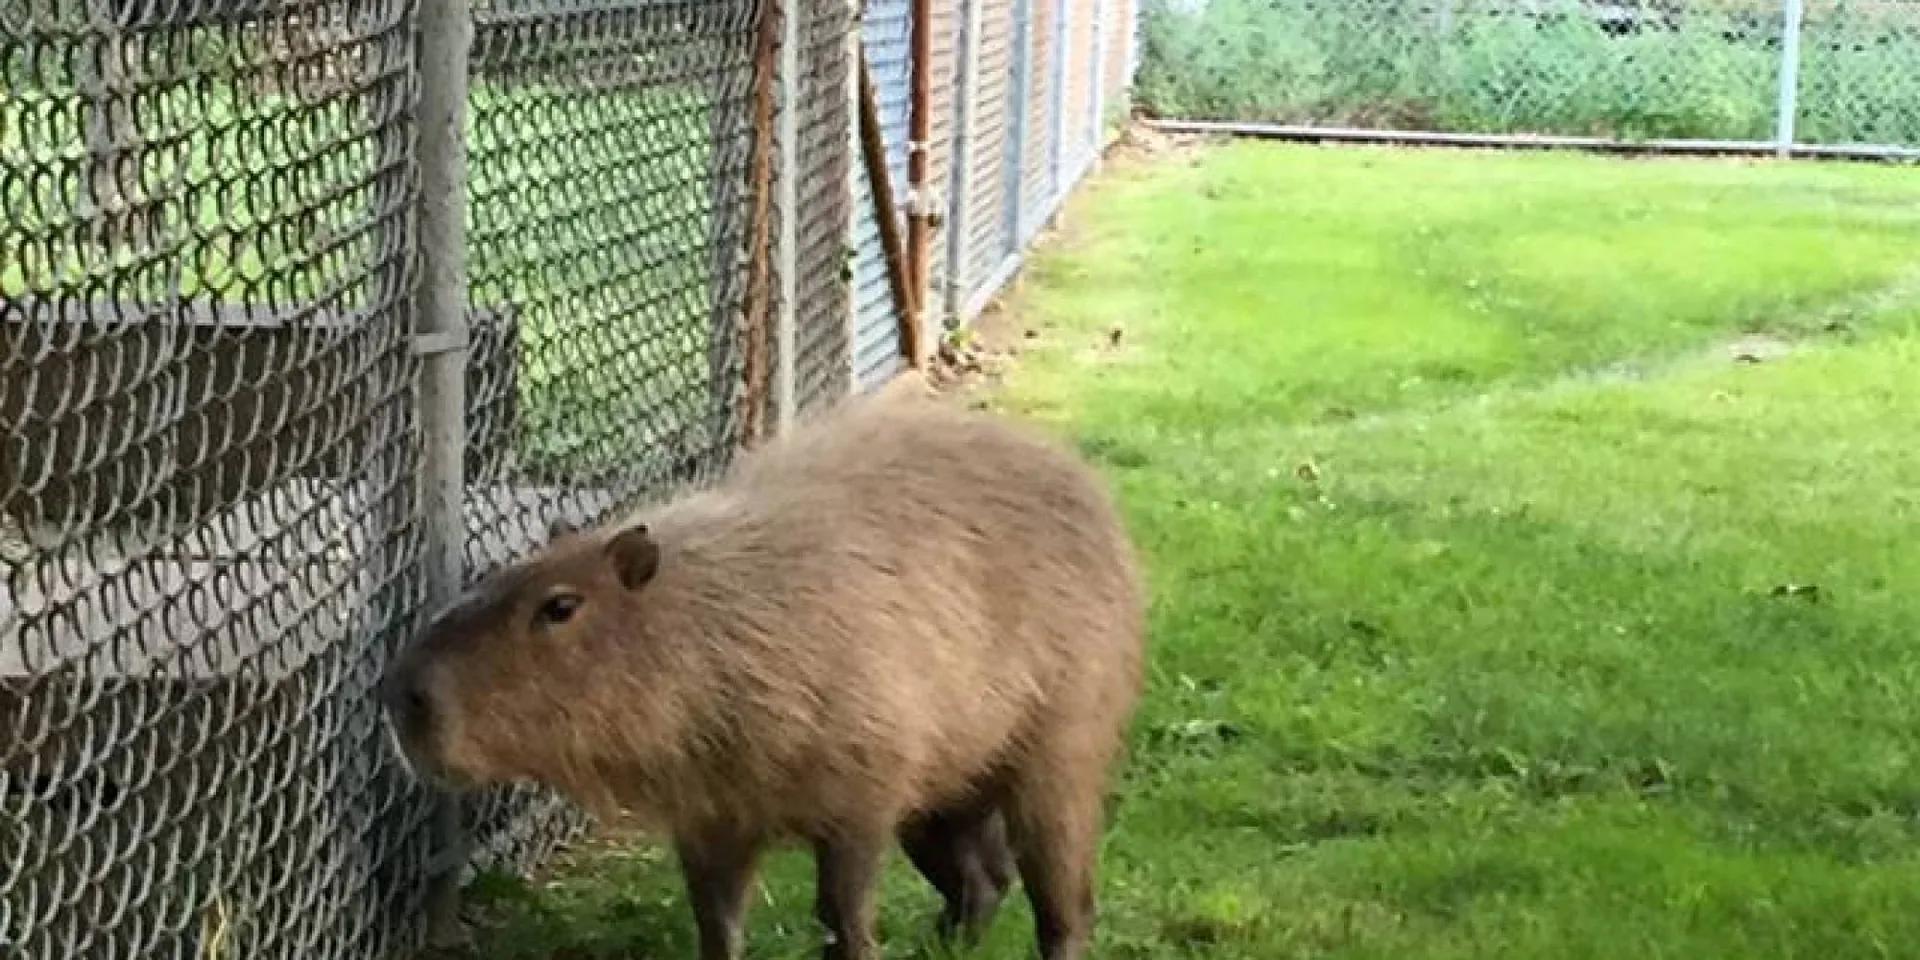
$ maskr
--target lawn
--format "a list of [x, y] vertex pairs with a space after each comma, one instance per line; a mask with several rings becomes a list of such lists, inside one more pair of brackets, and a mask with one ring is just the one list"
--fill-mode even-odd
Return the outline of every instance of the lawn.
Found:
[[[1033, 335], [995, 403], [1068, 432], [1111, 473], [1151, 568], [1154, 668], [1106, 843], [1098, 956], [1276, 958], [1870, 957], [1908, 955], [1920, 936], [1920, 610], [1920, 443], [1920, 173], [1884, 168], [1235, 145], [1124, 162], [1067, 207], [1067, 230], [1034, 264], [1006, 319]], [[690, 956], [691, 928], [670, 858], [643, 842], [594, 843], [533, 884], [486, 877], [474, 893], [486, 958]], [[805, 859], [775, 859], [753, 911], [750, 956], [816, 956]], [[890, 956], [926, 956], [933, 895], [899, 862], [888, 876], [883, 931]], [[1028, 915], [1016, 904], [978, 957], [1030, 957]]]

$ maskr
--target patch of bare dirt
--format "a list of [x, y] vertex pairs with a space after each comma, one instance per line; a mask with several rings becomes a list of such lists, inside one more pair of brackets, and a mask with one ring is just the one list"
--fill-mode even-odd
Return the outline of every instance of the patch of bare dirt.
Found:
[[[982, 402], [982, 394], [1000, 386], [1024, 354], [1056, 334], [1048, 326], [1024, 315], [1020, 305], [1025, 278], [1024, 270], [1014, 275], [1004, 290], [966, 327], [946, 334], [924, 371], [905, 373], [888, 387]], [[1108, 171], [1134, 164], [1192, 161], [1205, 145], [1220, 138], [1203, 135], [1164, 133], [1138, 121], [1129, 125], [1102, 156]], [[1071, 203], [1063, 205], [1032, 243], [1034, 249], [1077, 243], [1076, 221], [1069, 217]], [[1118, 357], [1126, 346], [1125, 330], [1114, 324], [1085, 347], [1091, 360], [1102, 362]]]
[[1794, 348], [1792, 343], [1783, 338], [1761, 334], [1748, 334], [1728, 344], [1725, 349], [1730, 359], [1738, 363], [1760, 363], [1781, 358], [1792, 352]]
[[1041, 330], [1021, 323], [1009, 300], [1018, 300], [1020, 282], [1016, 279], [1006, 294], [989, 305], [973, 323], [944, 337], [925, 372], [926, 386], [937, 393], [971, 398], [1001, 385], [1024, 353], [1041, 339]]
[[1188, 158], [1217, 138], [1201, 134], [1171, 133], [1158, 130], [1137, 119], [1128, 125], [1117, 139], [1105, 152], [1103, 160], [1111, 164], [1149, 163]]

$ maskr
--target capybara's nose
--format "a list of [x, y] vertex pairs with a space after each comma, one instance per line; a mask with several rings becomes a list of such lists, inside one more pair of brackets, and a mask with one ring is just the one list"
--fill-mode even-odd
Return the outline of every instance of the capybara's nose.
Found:
[[396, 668], [384, 677], [376, 692], [376, 698], [384, 709], [399, 723], [404, 725], [417, 723], [424, 719], [428, 711], [428, 704], [424, 689], [419, 680], [417, 671]]

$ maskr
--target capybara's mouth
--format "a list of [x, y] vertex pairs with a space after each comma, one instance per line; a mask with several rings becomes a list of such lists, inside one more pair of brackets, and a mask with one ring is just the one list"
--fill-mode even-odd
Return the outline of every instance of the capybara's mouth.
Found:
[[388, 675], [377, 688], [376, 697], [380, 706], [381, 724], [392, 755], [414, 780], [431, 783], [448, 779], [433, 755], [428, 739], [431, 734], [434, 714], [428, 695], [422, 685], [417, 671], [400, 669]]
[[429, 777], [422, 769], [431, 766], [423, 763], [401, 734], [390, 712], [382, 710], [381, 725], [384, 732], [390, 754], [399, 764], [408, 775], [416, 780], [423, 780]]
[[458, 791], [470, 786], [469, 782], [439, 760], [428, 747], [402, 733], [390, 712], [382, 711], [382, 725], [391, 754], [411, 779], [426, 787]]

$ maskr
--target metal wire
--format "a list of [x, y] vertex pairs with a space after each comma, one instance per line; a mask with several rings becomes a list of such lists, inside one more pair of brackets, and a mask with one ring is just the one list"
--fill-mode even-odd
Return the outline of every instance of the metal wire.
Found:
[[412, 281], [408, 112], [412, 57], [407, 3], [173, 4], [15, 1], [0, 6], [0, 250], [0, 432], [0, 512], [6, 527], [0, 596], [0, 952], [31, 958], [265, 956], [340, 957], [395, 953], [404, 947], [424, 865], [421, 802], [384, 760], [366, 694], [415, 600], [409, 348], [404, 300]]
[[[515, 356], [512, 377], [470, 386], [469, 449], [487, 451], [471, 471], [469, 567], [476, 577], [527, 552], [556, 518], [593, 523], [611, 511], [714, 476], [740, 443], [745, 277], [753, 121], [750, 101], [758, 2], [578, 2], [493, 0], [477, 4], [471, 87], [469, 275], [475, 313], [513, 317], [494, 349]], [[539, 861], [584, 825], [580, 814], [544, 792], [521, 787], [474, 798], [469, 815], [483, 865], [519, 868]], [[485, 437], [505, 438], [488, 451]]]
[[846, 95], [851, 68], [848, 42], [854, 23], [846, 3], [800, 3], [789, 0], [788, 7], [799, 18], [800, 76], [796, 79], [799, 111], [797, 245], [795, 392], [800, 415], [808, 415], [847, 395], [851, 388], [849, 297], [853, 251], [847, 247], [851, 197], [848, 187], [852, 155], [852, 106]]
[[[1632, 140], [1767, 141], [1790, 129], [1801, 144], [1920, 147], [1920, 6], [1894, 0], [1339, 0], [1155, 0], [1148, 15], [1140, 94], [1144, 104], [1159, 117], [1456, 133], [1565, 135]], [[1787, 42], [1791, 8], [1805, 9], [1797, 44]]]
[[[474, 0], [465, 157], [467, 337], [421, 324], [420, 265], [455, 262], [421, 238], [419, 0], [0, 0], [0, 492], [0, 956], [37, 960], [409, 957], [427, 934], [428, 893], [442, 868], [431, 798], [389, 758], [371, 689], [425, 613], [429, 548], [462, 536], [469, 581], [536, 548], [555, 518], [584, 523], [717, 477], [746, 440], [748, 353], [774, 309], [792, 307], [796, 410], [810, 415], [854, 390], [851, 319], [854, 4], [787, 2], [799, 46], [779, 95], [795, 97], [794, 144], [768, 144], [763, 0]], [[1015, 43], [1015, 12], [1028, 4], [1069, 17], [1033, 40], [1083, 56], [1070, 84], [1099, 75], [1117, 103], [1130, 48], [1125, 0], [1104, 0], [1097, 18], [1056, 0], [944, 0], [937, 8], [934, 190], [979, 213], [977, 246], [942, 229], [935, 248], [967, 247], [957, 284], [985, 296], [1017, 253], [1015, 211], [1056, 202], [1095, 150], [1091, 90], [1018, 100], [1008, 77], [1068, 76]], [[531, 869], [576, 835], [587, 818], [548, 792], [522, 787], [466, 797], [471, 868]], [[464, 464], [464, 531], [425, 509], [422, 357], [462, 350], [466, 359]], [[769, 219], [794, 225], [792, 304], [758, 303], [748, 278], [767, 276]], [[983, 116], [976, 144], [952, 128], [958, 66], [975, 42], [985, 50], [969, 104]], [[792, 209], [768, 208], [758, 160], [791, 157]], [[1032, 116], [1035, 142], [1016, 142], [1013, 118]], [[985, 21], [979, 37], [959, 36], [970, 15]]]

